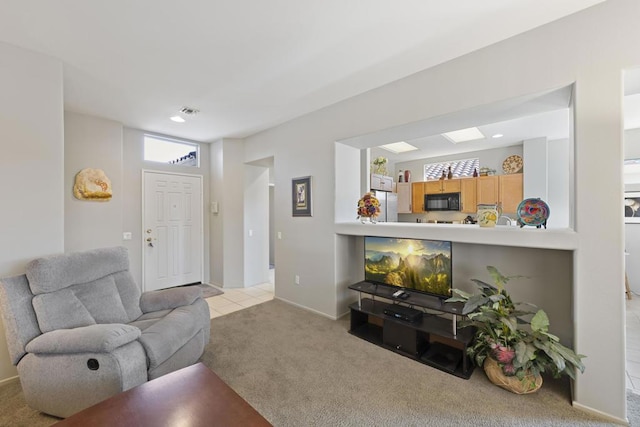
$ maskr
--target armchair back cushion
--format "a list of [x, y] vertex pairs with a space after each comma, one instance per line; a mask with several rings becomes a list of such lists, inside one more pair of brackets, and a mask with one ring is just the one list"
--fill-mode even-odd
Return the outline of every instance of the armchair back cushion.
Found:
[[55, 255], [34, 260], [26, 266], [26, 275], [29, 280], [29, 285], [34, 295], [32, 302], [40, 330], [44, 333], [60, 329], [68, 329], [104, 323], [129, 323], [142, 315], [139, 303], [140, 291], [129, 272], [129, 263], [127, 251], [123, 248], [109, 248], [63, 255]]

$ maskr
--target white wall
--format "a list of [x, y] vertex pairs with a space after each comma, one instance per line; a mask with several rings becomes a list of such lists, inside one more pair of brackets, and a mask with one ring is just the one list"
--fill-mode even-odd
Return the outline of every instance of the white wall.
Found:
[[[575, 383], [573, 399], [577, 406], [607, 414], [619, 420], [625, 419], [625, 390], [623, 274], [622, 173], [593, 174], [593, 164], [607, 171], [620, 170], [622, 159], [622, 68], [640, 64], [640, 53], [635, 42], [640, 36], [640, 30], [635, 21], [640, 14], [640, 4], [634, 0], [611, 0], [585, 11], [358, 96], [247, 138], [245, 142], [245, 162], [274, 155], [276, 174], [276, 223], [286, 237], [277, 248], [277, 296], [331, 316], [342, 314], [343, 308], [336, 297], [344, 291], [339, 285], [349, 280], [350, 269], [341, 264], [355, 262], [361, 255], [350, 252], [352, 245], [336, 242], [331, 205], [335, 199], [334, 142], [343, 139], [524, 95], [566, 86], [575, 81], [575, 192], [576, 231], [579, 236], [579, 246], [573, 255], [573, 265], [571, 301], [565, 303], [565, 311], [572, 312], [574, 348], [589, 357], [585, 360], [587, 370]], [[313, 218], [290, 218], [287, 189], [293, 176], [313, 175], [317, 184], [314, 199], [315, 213]], [[312, 277], [297, 288], [291, 284], [294, 267], [301, 277]], [[512, 262], [513, 272], [526, 269], [528, 258], [520, 257]], [[508, 253], [510, 249], [504, 247], [495, 253], [496, 258]], [[356, 200], [337, 200], [342, 204], [355, 206]], [[598, 316], [594, 316], [594, 307], [598, 307]]]
[[523, 181], [523, 194], [524, 198], [539, 198], [547, 202], [548, 186], [548, 156], [547, 139], [542, 137], [523, 141], [523, 159], [526, 159]]
[[625, 130], [624, 135], [625, 139], [624, 152], [624, 159], [636, 159], [640, 158], [640, 128], [635, 129], [631, 129]]
[[244, 180], [245, 166], [243, 161], [244, 149], [243, 140], [225, 139], [211, 143], [211, 200], [219, 202], [219, 214], [210, 216], [211, 220], [211, 250], [210, 263], [212, 283], [228, 288], [235, 288], [244, 287], [244, 238], [245, 234], [244, 223]]
[[[0, 43], [0, 141], [0, 191], [3, 206], [0, 213], [0, 277], [23, 274], [26, 263], [35, 257], [64, 252], [64, 210], [63, 131], [62, 64], [52, 58]], [[0, 327], [0, 381], [16, 375], [16, 371], [9, 359], [4, 332], [4, 327]]]
[[547, 227], [552, 228], [571, 228], [571, 213], [570, 206], [571, 196], [569, 182], [570, 184], [570, 169], [566, 166], [570, 164], [570, 154], [571, 145], [568, 139], [548, 141], [548, 182], [547, 197], [546, 201], [550, 208], [550, 215]]
[[244, 261], [244, 286], [248, 287], [269, 281], [269, 178], [269, 169], [265, 167], [245, 165], [244, 178], [245, 185], [244, 196]]
[[[64, 112], [64, 163], [65, 173], [64, 182], [65, 252], [84, 250], [103, 247], [117, 246], [122, 244], [122, 232], [123, 204], [124, 198], [122, 181], [123, 169], [123, 128], [120, 123], [104, 119], [71, 112]], [[85, 168], [102, 169], [112, 183], [113, 197], [108, 201], [92, 201], [80, 200], [74, 197], [73, 190], [76, 173]]]

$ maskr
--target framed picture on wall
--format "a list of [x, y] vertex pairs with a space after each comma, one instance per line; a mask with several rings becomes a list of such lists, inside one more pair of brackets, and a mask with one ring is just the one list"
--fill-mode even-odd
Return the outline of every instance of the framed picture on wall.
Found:
[[625, 223], [640, 223], [640, 192], [625, 192], [624, 205], [624, 215]]
[[294, 178], [292, 181], [292, 216], [312, 216], [311, 182], [311, 175], [306, 177]]

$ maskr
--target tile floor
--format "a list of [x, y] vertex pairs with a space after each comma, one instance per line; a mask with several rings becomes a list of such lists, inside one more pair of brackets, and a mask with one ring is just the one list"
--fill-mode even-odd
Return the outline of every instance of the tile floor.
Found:
[[265, 283], [246, 288], [236, 288], [230, 289], [222, 288], [224, 294], [205, 299], [207, 300], [210, 310], [211, 319], [256, 305], [273, 299], [274, 293], [274, 270], [270, 269], [270, 282]]

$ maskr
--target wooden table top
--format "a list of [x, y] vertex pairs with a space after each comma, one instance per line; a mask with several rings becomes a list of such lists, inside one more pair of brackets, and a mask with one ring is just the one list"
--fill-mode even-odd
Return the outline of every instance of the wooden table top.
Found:
[[214, 373], [200, 362], [153, 380], [116, 395], [55, 424], [60, 427], [69, 426], [123, 426], [183, 427], [238, 426], [271, 426], [271, 424]]

